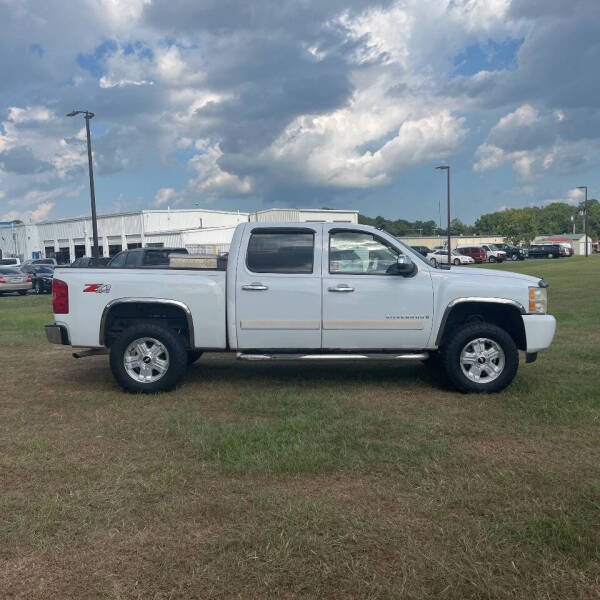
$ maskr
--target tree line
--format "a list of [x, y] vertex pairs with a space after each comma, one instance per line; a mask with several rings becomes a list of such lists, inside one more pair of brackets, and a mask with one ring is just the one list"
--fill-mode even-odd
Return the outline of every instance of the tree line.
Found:
[[[583, 233], [583, 202], [576, 206], [561, 202], [555, 202], [543, 207], [528, 207], [498, 211], [480, 216], [473, 225], [468, 225], [456, 218], [451, 221], [450, 228], [451, 235], [493, 235], [504, 236], [508, 242], [518, 244], [530, 244], [537, 235], [572, 233], [574, 226], [577, 233]], [[389, 220], [381, 216], [369, 217], [359, 214], [359, 223], [370, 225], [381, 228], [395, 236], [422, 236], [447, 235], [447, 229], [438, 227], [434, 220], [425, 221]], [[600, 202], [591, 199], [588, 203], [588, 232], [594, 240], [600, 231]]]

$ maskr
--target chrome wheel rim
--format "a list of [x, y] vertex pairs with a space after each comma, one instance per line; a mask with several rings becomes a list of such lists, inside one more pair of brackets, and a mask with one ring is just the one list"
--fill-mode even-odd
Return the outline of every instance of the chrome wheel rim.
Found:
[[503, 372], [505, 365], [505, 356], [501, 347], [496, 341], [486, 338], [477, 338], [468, 342], [463, 348], [460, 355], [460, 364], [462, 372], [469, 380], [479, 384], [485, 384], [490, 383], [497, 379]]
[[135, 340], [129, 344], [125, 351], [123, 361], [125, 369], [128, 375], [134, 380], [141, 383], [153, 383], [161, 379], [167, 372], [170, 364], [170, 360], [168, 351], [165, 345], [157, 339], [149, 337], [143, 337]]

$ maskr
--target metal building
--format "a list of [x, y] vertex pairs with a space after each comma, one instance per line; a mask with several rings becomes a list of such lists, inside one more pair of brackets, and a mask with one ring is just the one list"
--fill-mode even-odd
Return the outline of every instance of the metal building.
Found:
[[[142, 247], [186, 247], [191, 252], [209, 252], [219, 253], [227, 251], [236, 225], [247, 221], [358, 222], [358, 211], [303, 209], [270, 209], [251, 213], [202, 209], [147, 210], [98, 216], [99, 251], [102, 256], [113, 256], [123, 249]], [[82, 256], [91, 256], [93, 243], [90, 217], [77, 217], [31, 224], [18, 224], [12, 223], [0, 225], [0, 257], [16, 256], [24, 260], [30, 258], [56, 258], [60, 264], [66, 264]]]

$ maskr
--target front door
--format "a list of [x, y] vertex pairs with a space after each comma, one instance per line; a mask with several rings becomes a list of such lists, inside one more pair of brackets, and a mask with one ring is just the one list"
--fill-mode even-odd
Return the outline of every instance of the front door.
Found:
[[238, 256], [236, 284], [236, 320], [238, 349], [289, 349], [319, 349], [321, 345], [321, 271], [322, 225], [303, 227], [266, 227], [262, 224], [247, 228], [241, 247], [248, 249]]
[[417, 262], [417, 271], [412, 277], [406, 277], [392, 274], [398, 257], [402, 252], [390, 236], [383, 234], [379, 236], [369, 231], [332, 225], [324, 227], [323, 275], [322, 282], [323, 306], [323, 320], [322, 345], [324, 349], [352, 349], [371, 350], [394, 349], [425, 349], [432, 328], [433, 306], [433, 288], [429, 271]]

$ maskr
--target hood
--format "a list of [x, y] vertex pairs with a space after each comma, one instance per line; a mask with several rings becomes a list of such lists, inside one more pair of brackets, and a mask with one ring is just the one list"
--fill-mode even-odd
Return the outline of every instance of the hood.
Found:
[[543, 278], [519, 273], [482, 268], [462, 267], [453, 267], [448, 271], [444, 271], [444, 273], [453, 274], [464, 276], [498, 277], [506, 278], [515, 280], [515, 279], [530, 283], [532, 285], [536, 285]]

